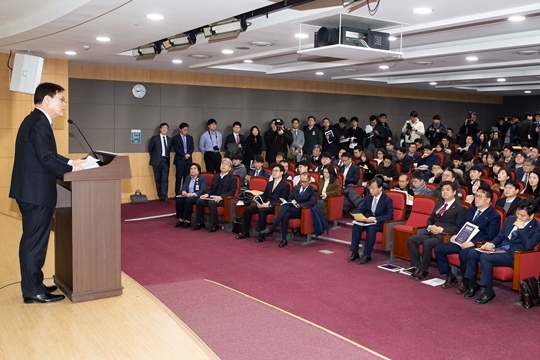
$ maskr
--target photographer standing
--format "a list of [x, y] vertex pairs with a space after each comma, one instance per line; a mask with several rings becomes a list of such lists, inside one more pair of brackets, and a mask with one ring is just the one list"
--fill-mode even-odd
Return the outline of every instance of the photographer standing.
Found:
[[421, 139], [421, 136], [425, 134], [425, 128], [423, 123], [419, 120], [417, 111], [411, 111], [410, 115], [410, 119], [406, 121], [402, 129], [402, 134], [404, 134], [404, 141], [407, 146], [412, 143], [417, 139]]
[[469, 110], [469, 117], [465, 120], [464, 125], [461, 126], [459, 133], [459, 137], [458, 142], [461, 147], [465, 147], [465, 141], [467, 136], [471, 136], [474, 142], [476, 143], [478, 139], [479, 134], [481, 133], [481, 129], [477, 121], [477, 116], [475, 112]]
[[428, 137], [431, 146], [434, 147], [440, 142], [442, 141], [443, 136], [447, 136], [447, 129], [446, 125], [442, 123], [440, 115], [437, 114], [433, 116], [433, 122], [429, 127], [426, 133], [426, 137]]
[[264, 133], [264, 138], [266, 146], [266, 161], [270, 164], [275, 163], [276, 155], [277, 153], [281, 152], [284, 154], [288, 154], [288, 146], [293, 143], [293, 137], [289, 131], [285, 128], [283, 120], [279, 119], [274, 119], [271, 123], [271, 129]]

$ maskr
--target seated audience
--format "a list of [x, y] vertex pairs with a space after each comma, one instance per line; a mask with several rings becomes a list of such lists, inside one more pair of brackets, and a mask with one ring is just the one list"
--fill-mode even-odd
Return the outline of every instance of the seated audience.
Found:
[[300, 184], [295, 186], [288, 198], [288, 203], [280, 206], [279, 212], [269, 227], [261, 231], [258, 236], [257, 241], [259, 243], [264, 241], [266, 235], [271, 234], [281, 222], [281, 240], [279, 247], [281, 248], [287, 245], [288, 220], [291, 218], [301, 218], [301, 208], [306, 207], [313, 207], [316, 202], [316, 189], [310, 185], [310, 177], [307, 172], [303, 172], [300, 176]]
[[378, 148], [380, 149], [377, 149], [375, 158], [374, 159], [377, 163], [377, 165], [380, 165], [382, 163], [384, 159], [384, 155], [386, 155], [386, 150], [382, 148]]
[[341, 160], [343, 164], [339, 169], [339, 173], [343, 174], [344, 178], [344, 187], [353, 186], [358, 184], [360, 180], [360, 172], [359, 167], [352, 163], [351, 156], [348, 152], [342, 154]]
[[462, 200], [464, 199], [460, 186], [459, 182], [455, 173], [454, 170], [450, 169], [447, 168], [447, 169], [443, 171], [443, 173], [441, 177], [441, 183], [438, 184], [436, 188], [431, 194], [431, 196], [436, 197], [438, 202], [442, 201], [441, 192], [441, 186], [442, 182], [449, 181], [453, 183], [454, 183], [456, 190], [457, 188], [456, 195], [456, 200]]
[[190, 227], [193, 206], [198, 198], [207, 191], [208, 185], [207, 178], [200, 174], [201, 168], [198, 163], [192, 163], [189, 169], [189, 175], [184, 182], [181, 190], [180, 197], [176, 197], [176, 213], [177, 223], [175, 224], [175, 228], [181, 227], [186, 228]]
[[466, 182], [467, 190], [468, 193], [471, 194], [473, 185], [477, 180], [481, 179], [482, 175], [482, 169], [479, 165], [475, 165], [470, 168], [469, 172], [468, 181]]
[[480, 186], [483, 181], [476, 179], [477, 180], [473, 180], [472, 185], [471, 191], [469, 192], [464, 201], [470, 204], [474, 203], [476, 192]]
[[252, 176], [263, 176], [269, 178], [270, 174], [263, 168], [264, 164], [264, 158], [260, 155], [256, 155], [254, 158], [253, 162], [253, 166], [254, 168], [250, 170], [247, 174], [244, 179], [244, 183], [245, 185], [249, 185], [250, 180]]
[[193, 230], [200, 230], [205, 226], [204, 221], [204, 208], [208, 207], [210, 214], [209, 218], [210, 232], [214, 232], [218, 230], [218, 220], [217, 207], [223, 207], [225, 197], [234, 195], [237, 189], [237, 178], [231, 173], [232, 164], [231, 160], [225, 157], [221, 162], [220, 168], [221, 172], [213, 176], [211, 187], [208, 193], [201, 195], [196, 201], [196, 216], [195, 220], [196, 224]]
[[[301, 174], [305, 172], [309, 172], [309, 164], [305, 161], [300, 161], [297, 166], [296, 171], [298, 175], [296, 175], [293, 179], [293, 186], [297, 186], [300, 181]], [[310, 175], [310, 180], [311, 182], [315, 182], [315, 179], [311, 176]]]
[[282, 165], [274, 164], [272, 171], [272, 182], [269, 181], [263, 193], [260, 197], [263, 203], [259, 204], [254, 201], [252, 205], [245, 208], [242, 218], [242, 232], [235, 237], [238, 239], [250, 238], [249, 230], [252, 216], [258, 213], [258, 219], [255, 231], [260, 232], [266, 227], [266, 219], [269, 214], [273, 214], [275, 206], [280, 203], [280, 198], [288, 199], [290, 192], [290, 186], [283, 178], [285, 171]]
[[318, 191], [319, 199], [317, 202], [317, 206], [321, 213], [326, 215], [326, 199], [329, 197], [334, 197], [339, 195], [341, 191], [341, 187], [333, 166], [329, 164], [323, 166], [322, 175], [319, 180], [318, 187]]
[[247, 175], [247, 171], [244, 164], [243, 163], [243, 156], [241, 152], [235, 152], [232, 157], [232, 162], [233, 166], [232, 171], [233, 175], [239, 175], [239, 176], [241, 180], [241, 184], [243, 183], [246, 175]]
[[520, 200], [517, 196], [519, 192], [519, 184], [514, 180], [508, 180], [504, 187], [504, 196], [497, 200], [496, 205], [497, 206], [504, 208], [507, 216], [515, 215], [515, 211], [518, 205]]
[[531, 172], [530, 171], [527, 184], [523, 192], [525, 194], [531, 195], [535, 198], [539, 198], [540, 196], [540, 188], [539, 184], [540, 178], [540, 170], [535, 170]]
[[399, 147], [396, 151], [397, 160], [396, 164], [400, 164], [400, 172], [403, 173], [408, 173], [413, 170], [412, 169], [412, 163], [411, 159], [407, 154], [406, 149], [403, 147]]
[[[483, 253], [476, 251], [469, 251], [467, 258], [467, 267], [464, 277], [468, 280], [469, 288], [464, 295], [465, 298], [470, 298], [476, 295], [483, 286], [484, 289], [483, 294], [474, 301], [478, 304], [485, 304], [495, 300], [495, 293], [493, 289], [493, 266], [499, 266], [514, 267], [514, 252], [520, 250], [532, 250], [540, 241], [540, 223], [534, 218], [534, 214], [537, 210], [537, 203], [532, 199], [524, 199], [519, 203], [515, 216], [509, 216], [498, 234], [493, 240], [482, 245], [480, 249], [488, 251], [492, 251], [496, 249], [502, 251], [502, 253]], [[479, 284], [476, 279], [479, 267], [479, 263], [482, 270]]]
[[319, 172], [317, 173], [322, 174], [323, 169], [324, 165], [331, 164], [332, 159], [332, 155], [328, 152], [324, 152], [321, 154], [321, 158], [320, 165], [317, 166], [314, 170], [314, 172]]
[[[441, 288], [449, 288], [457, 284], [457, 279], [452, 272], [448, 259], [448, 254], [459, 254], [461, 275], [464, 276], [467, 264], [467, 256], [469, 251], [474, 251], [476, 243], [479, 241], [491, 240], [498, 234], [500, 226], [501, 217], [491, 204], [493, 194], [486, 183], [478, 189], [474, 204], [466, 212], [464, 217], [453, 233], [453, 235], [448, 243], [436, 245], [434, 250], [437, 261], [438, 268], [441, 275], [446, 275], [446, 280]], [[471, 240], [460, 245], [456, 244], [456, 236], [458, 233], [467, 222], [471, 223], [479, 227], [479, 231]], [[459, 294], [464, 294], [468, 288], [468, 280], [465, 277], [455, 293]]]
[[[359, 259], [358, 264], [366, 264], [372, 260], [371, 255], [375, 242], [377, 232], [382, 232], [383, 228], [383, 223], [393, 219], [393, 206], [392, 199], [383, 192], [383, 183], [382, 179], [376, 177], [370, 181], [369, 188], [369, 193], [362, 202], [359, 208], [354, 212], [363, 214], [366, 218], [365, 225], [354, 224], [352, 234], [352, 239], [350, 249], [352, 253], [347, 261], [351, 262]], [[361, 259], [358, 252], [361, 234], [366, 230], [366, 243], [363, 249], [363, 254]]]
[[371, 163], [371, 157], [370, 152], [366, 150], [361, 152], [360, 160], [356, 162], [357, 166], [363, 169], [363, 181], [367, 181], [371, 180], [374, 176], [376, 171], [375, 167]]
[[[428, 270], [431, 262], [433, 248], [437, 245], [443, 243], [444, 233], [453, 233], [461, 222], [464, 216], [466, 211], [465, 207], [455, 200], [457, 189], [455, 183], [448, 181], [444, 181], [440, 183], [442, 201], [438, 202], [427, 222], [427, 228], [418, 230], [417, 235], [411, 236], [407, 241], [408, 251], [412, 267], [417, 268], [410, 276], [410, 278], [421, 281], [426, 279], [429, 274]], [[420, 245], [422, 245], [422, 254], [420, 254]]]
[[392, 158], [390, 154], [385, 154], [383, 162], [377, 167], [376, 174], [382, 175], [382, 178], [386, 185], [385, 188], [388, 188], [390, 181], [397, 180], [399, 175], [395, 165], [392, 164]]
[[509, 170], [505, 168], [501, 168], [498, 173], [496, 179], [496, 183], [492, 186], [492, 190], [494, 191], [498, 191], [503, 198], [503, 194], [507, 181], [511, 179], [510, 176]]

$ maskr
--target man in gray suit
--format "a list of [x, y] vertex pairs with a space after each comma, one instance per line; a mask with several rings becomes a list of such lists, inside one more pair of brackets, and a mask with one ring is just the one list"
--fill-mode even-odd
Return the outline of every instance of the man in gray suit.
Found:
[[294, 157], [295, 161], [298, 162], [300, 161], [303, 154], [303, 149], [305, 142], [304, 132], [299, 129], [299, 119], [295, 118], [291, 120], [292, 122], [291, 134], [293, 138], [293, 143], [290, 145], [289, 150], [291, 157]]
[[[457, 188], [453, 182], [447, 181], [441, 182], [441, 191], [442, 201], [438, 202], [427, 222], [427, 228], [419, 230], [417, 235], [410, 237], [407, 242], [408, 249], [411, 262], [411, 266], [416, 267], [416, 271], [409, 277], [416, 280], [425, 280], [428, 276], [428, 269], [431, 262], [433, 248], [437, 245], [443, 243], [444, 233], [453, 233], [461, 222], [464, 216], [466, 211], [465, 207], [455, 200]], [[421, 256], [419, 250], [420, 244], [423, 247]]]

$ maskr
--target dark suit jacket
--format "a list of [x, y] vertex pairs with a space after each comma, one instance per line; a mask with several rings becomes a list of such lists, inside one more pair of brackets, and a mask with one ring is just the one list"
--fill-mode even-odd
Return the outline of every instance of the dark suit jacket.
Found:
[[364, 216], [369, 217], [374, 216], [378, 224], [387, 221], [392, 220], [394, 215], [393, 204], [392, 199], [383, 192], [382, 192], [378, 202], [374, 214], [371, 210], [372, 205], [374, 197], [369, 193], [362, 202], [360, 206], [356, 211], [356, 213], [362, 213]]
[[[261, 169], [259, 172], [258, 176], [263, 176], [269, 178], [270, 178], [270, 174], [265, 169]], [[248, 173], [247, 175], [254, 176], [255, 176], [256, 169], [251, 169]]]
[[403, 173], [408, 173], [411, 168], [412, 164], [412, 158], [406, 155], [405, 155], [403, 159], [397, 161], [401, 166], [400, 172]]
[[439, 226], [443, 228], [445, 233], [453, 233], [461, 222], [464, 216], [465, 216], [466, 208], [457, 201], [456, 201], [448, 208], [446, 210], [443, 215], [439, 217], [437, 213], [442, 206], [446, 203], [443, 200], [442, 202], [438, 202], [433, 211], [428, 219], [427, 224], [428, 226], [431, 225]]
[[[236, 140], [232, 132], [231, 134], [227, 135], [225, 140], [224, 147], [227, 152], [227, 144], [236, 144]], [[241, 134], [239, 134], [239, 138], [242, 148], [241, 150], [243, 153], [246, 148], [246, 144], [244, 136]]]
[[510, 245], [508, 253], [512, 253], [518, 250], [532, 250], [540, 241], [540, 224], [534, 217], [523, 229], [517, 230], [517, 236], [513, 239], [507, 239], [514, 226], [514, 222], [517, 220], [516, 216], [509, 216], [506, 220], [498, 235], [494, 238], [492, 242], [497, 248], [506, 245]]
[[[353, 164], [351, 164], [346, 176], [344, 184], [344, 186], [352, 185], [356, 185], [359, 182], [360, 178], [360, 171], [357, 165]], [[339, 169], [339, 173], [343, 174], [346, 167], [342, 166]]]
[[[234, 195], [237, 189], [237, 178], [230, 172], [221, 179], [220, 173], [213, 175], [211, 187], [208, 193], [210, 195], [217, 195], [223, 198]], [[223, 190], [221, 194], [215, 194], [216, 189], [220, 180], [225, 182], [224, 185]]]
[[280, 198], [287, 199], [290, 195], [290, 187], [288, 183], [283, 179], [279, 183], [273, 192], [274, 181], [268, 182], [268, 183], [263, 194], [261, 196], [264, 202], [270, 201], [270, 205], [272, 208], [276, 204], [280, 203]]
[[479, 231], [471, 241], [476, 244], [479, 241], [489, 241], [494, 238], [498, 234], [500, 227], [500, 222], [501, 218], [497, 211], [491, 206], [490, 206], [483, 211], [473, 223], [473, 219], [476, 213], [477, 209], [475, 206], [472, 206], [466, 211], [465, 215], [460, 223], [456, 228], [454, 232], [455, 236], [467, 221], [479, 227]]
[[22, 122], [17, 135], [15, 146], [15, 155], [9, 197], [24, 202], [41, 206], [55, 206], [57, 198], [56, 187], [56, 177], [72, 171], [72, 166], [67, 164], [69, 159], [57, 154], [56, 144], [52, 128], [45, 114], [40, 109], [34, 109]]
[[[148, 151], [150, 155], [150, 160], [149, 164], [152, 166], [158, 166], [162, 160], [162, 146], [161, 135], [155, 135], [150, 139]], [[167, 136], [168, 157], [172, 149], [172, 141], [171, 137]], [[169, 163], [170, 165], [170, 160]]]
[[[506, 213], [507, 216], [515, 215], [515, 212], [519, 203], [521, 199], [522, 198], [516, 197], [512, 202], [507, 212]], [[497, 200], [496, 205], [497, 206], [503, 208], [505, 204], [507, 199], [505, 198], [501, 198]]]
[[[194, 189], [194, 193], [199, 197], [207, 192], [208, 186], [208, 184], [206, 176], [199, 174], [196, 179], [196, 183]], [[191, 181], [191, 176], [188, 176], [184, 182], [184, 183], [181, 190], [184, 191], [189, 192], [189, 185]], [[197, 183], [198, 185], [198, 191], [197, 188]]]
[[182, 160], [191, 163], [192, 161], [192, 156], [189, 157], [189, 159], [185, 160], [185, 156], [186, 154], [192, 155], [194, 151], [194, 143], [192, 135], [186, 135], [186, 139], [187, 153], [184, 150], [184, 146], [181, 134], [179, 134], [172, 138], [172, 145], [175, 152], [176, 153], [174, 161], [175, 165], [179, 164]]
[[297, 185], [293, 187], [293, 190], [289, 197], [288, 201], [296, 200], [300, 208], [303, 207], [313, 207], [316, 202], [316, 191], [314, 187], [310, 185], [305, 189], [301, 195], [300, 192], [301, 185]]

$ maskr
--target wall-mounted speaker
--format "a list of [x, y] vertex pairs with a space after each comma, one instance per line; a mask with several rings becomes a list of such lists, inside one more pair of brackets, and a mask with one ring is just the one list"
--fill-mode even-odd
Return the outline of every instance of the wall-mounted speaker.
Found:
[[40, 57], [29, 55], [16, 53], [13, 68], [10, 84], [10, 90], [13, 91], [34, 94], [36, 87], [40, 84], [44, 59]]

